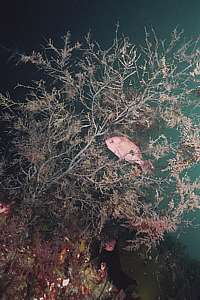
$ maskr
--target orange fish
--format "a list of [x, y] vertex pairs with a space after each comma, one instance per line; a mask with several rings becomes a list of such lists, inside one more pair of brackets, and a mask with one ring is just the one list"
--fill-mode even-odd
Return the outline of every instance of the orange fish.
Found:
[[116, 240], [114, 239], [110, 241], [109, 241], [104, 244], [104, 248], [106, 251], [111, 252], [113, 251], [116, 245]]
[[10, 205], [9, 204], [5, 204], [1, 202], [0, 203], [0, 214], [7, 215], [10, 213]]
[[142, 153], [140, 147], [133, 142], [127, 137], [123, 136], [113, 136], [115, 137], [108, 138], [105, 142], [109, 150], [111, 150], [115, 155], [121, 159], [123, 159], [131, 163], [135, 163], [139, 165], [141, 167], [142, 171], [147, 172], [153, 169], [153, 166], [151, 162], [146, 160], [143, 160], [142, 155]]

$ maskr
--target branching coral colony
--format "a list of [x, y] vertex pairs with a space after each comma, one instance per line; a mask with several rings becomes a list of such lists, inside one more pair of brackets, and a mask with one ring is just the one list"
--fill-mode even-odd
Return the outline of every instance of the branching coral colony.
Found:
[[[199, 39], [184, 41], [181, 32], [174, 30], [168, 40], [159, 40], [153, 30], [145, 33], [144, 44], [138, 47], [125, 37], [119, 38], [117, 29], [112, 45], [105, 50], [88, 35], [82, 43], [71, 43], [69, 33], [64, 37], [61, 47], [55, 45], [51, 39], [43, 52], [20, 56], [19, 63], [34, 64], [40, 71], [41, 79], [28, 86], [21, 86], [26, 92], [23, 101], [15, 100], [8, 96], [1, 95], [1, 113], [2, 123], [8, 128], [10, 141], [6, 155], [1, 144], [1, 204], [2, 274], [5, 284], [4, 291], [14, 299], [20, 299], [20, 293], [46, 299], [64, 299], [62, 295], [68, 295], [68, 299], [95, 298], [94, 291], [97, 285], [104, 280], [104, 267], [96, 274], [91, 275], [88, 248], [88, 243], [95, 235], [99, 236], [106, 221], [110, 219], [116, 219], [135, 233], [133, 240], [129, 241], [129, 248], [147, 247], [148, 250], [164, 238], [165, 233], [174, 231], [182, 223], [184, 214], [199, 208], [199, 180], [191, 181], [187, 172], [200, 161], [199, 119], [198, 115], [199, 109], [200, 60]], [[114, 154], [108, 148], [105, 142], [115, 136], [135, 144], [135, 148], [125, 153], [126, 157], [135, 156], [134, 149], [138, 149], [143, 160], [149, 162], [149, 172], [145, 172], [138, 161], [134, 162]], [[88, 276], [93, 276], [93, 284], [86, 283]], [[78, 244], [83, 242], [87, 244], [80, 249]], [[16, 275], [18, 264], [22, 270]], [[22, 283], [14, 288], [14, 281]], [[86, 269], [89, 275], [82, 276]], [[35, 242], [35, 235], [40, 237]], [[76, 226], [71, 225], [75, 219]], [[49, 257], [49, 261], [43, 261]]]

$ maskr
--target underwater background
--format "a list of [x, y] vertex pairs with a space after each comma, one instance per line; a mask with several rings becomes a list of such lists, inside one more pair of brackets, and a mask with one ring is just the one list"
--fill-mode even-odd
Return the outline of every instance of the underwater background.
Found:
[[[200, 36], [200, 0], [108, 0], [94, 0], [50, 1], [41, 0], [39, 1], [21, 1], [21, 3], [13, 4], [12, 9], [5, 5], [1, 11], [2, 17], [2, 25], [0, 30], [1, 44], [0, 54], [2, 58], [0, 60], [0, 66], [1, 72], [5, 74], [1, 79], [0, 85], [1, 91], [11, 90], [17, 82], [34, 78], [34, 74], [30, 71], [28, 67], [25, 71], [15, 67], [9, 58], [10, 54], [5, 51], [5, 49], [12, 49], [15, 51], [29, 52], [34, 49], [40, 48], [40, 44], [44, 44], [44, 40], [49, 38], [58, 39], [69, 30], [72, 36], [72, 40], [81, 39], [89, 31], [91, 31], [92, 37], [102, 45], [109, 46], [115, 36], [116, 24], [119, 23], [119, 33], [129, 36], [130, 40], [134, 43], [138, 44], [143, 42], [144, 38], [144, 27], [149, 28], [153, 27], [156, 32], [158, 37], [163, 39], [168, 38], [174, 28], [183, 29], [185, 38]], [[153, 277], [158, 267], [154, 262], [144, 266], [142, 261], [131, 256], [127, 253], [123, 253], [122, 258], [124, 265], [128, 264], [134, 266], [133, 272], [137, 274], [139, 282], [143, 282], [143, 286], [140, 294], [143, 300], [155, 300], [157, 296], [157, 287]], [[196, 226], [182, 229], [172, 236], [186, 246], [186, 252], [190, 257], [200, 261], [200, 210], [190, 216]], [[200, 172], [200, 165], [189, 171], [191, 178], [195, 179], [199, 178]]]
[[[74, 1], [62, 0], [58, 1], [48, 0], [39, 1], [18, 1], [10, 6], [7, 0], [2, 6], [0, 14], [2, 25], [0, 29], [0, 68], [3, 75], [0, 82], [0, 87], [2, 92], [11, 91], [11, 95], [14, 86], [19, 82], [29, 81], [34, 79], [35, 75], [28, 66], [24, 69], [19, 66], [16, 68], [12, 59], [12, 51], [29, 53], [34, 49], [39, 49], [42, 43], [44, 46], [46, 38], [58, 39], [68, 31], [70, 31], [72, 40], [82, 39], [85, 34], [91, 31], [92, 37], [105, 47], [111, 45], [113, 39], [115, 35], [116, 25], [119, 22], [119, 33], [129, 36], [132, 42], [138, 44], [144, 42], [144, 28], [150, 29], [153, 27], [158, 37], [163, 39], [167, 39], [174, 28], [183, 29], [185, 38], [196, 37], [200, 35], [200, 0], [97, 0], [72, 0]], [[198, 227], [185, 229], [180, 231], [177, 236], [187, 247], [187, 252], [194, 258], [200, 259], [200, 232]], [[200, 170], [200, 166], [193, 169], [190, 175], [193, 178], [199, 178]], [[191, 218], [195, 218], [195, 224], [200, 224], [200, 212], [197, 211]]]

